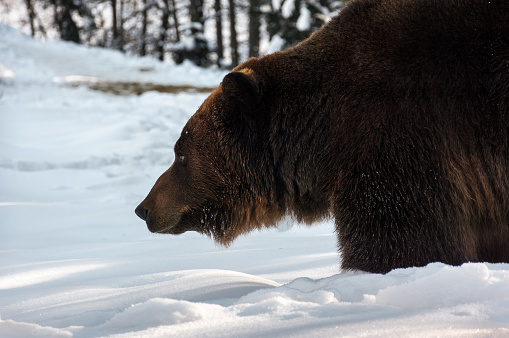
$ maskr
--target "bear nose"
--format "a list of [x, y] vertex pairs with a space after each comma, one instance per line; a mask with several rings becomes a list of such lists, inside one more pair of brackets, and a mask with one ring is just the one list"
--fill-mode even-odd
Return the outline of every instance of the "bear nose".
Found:
[[135, 210], [136, 215], [140, 217], [141, 219], [145, 221], [147, 217], [148, 211], [148, 209], [147, 209], [140, 204]]

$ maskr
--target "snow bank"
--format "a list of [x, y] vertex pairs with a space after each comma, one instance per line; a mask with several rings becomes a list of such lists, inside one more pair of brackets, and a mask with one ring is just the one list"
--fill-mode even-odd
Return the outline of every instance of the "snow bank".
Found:
[[[56, 293], [47, 299], [31, 299], [31, 308], [44, 304], [45, 312], [60, 308], [60, 314], [53, 313], [48, 317], [68, 316], [56, 328], [10, 320], [0, 321], [0, 333], [8, 335], [16, 331], [42, 336], [50, 335], [95, 337], [113, 334], [124, 337], [144, 336], [153, 337], [176, 336], [180, 337], [267, 336], [293, 336], [298, 337], [321, 336], [431, 336], [503, 336], [509, 334], [509, 270], [507, 264], [465, 264], [459, 268], [436, 263], [426, 267], [396, 270], [384, 276], [364, 274], [343, 274], [317, 280], [300, 278], [279, 287], [277, 283], [244, 274], [219, 270], [183, 271], [151, 275], [140, 278], [136, 286], [127, 286], [114, 290], [77, 290], [66, 296]], [[95, 321], [96, 325], [59, 327], [73, 322], [72, 317], [78, 318], [81, 323]], [[116, 305], [117, 311], [103, 307], [122, 300], [122, 306]], [[94, 319], [83, 317], [90, 311], [95, 312]], [[75, 299], [81, 299], [82, 304], [77, 304]]]
[[327, 220], [312, 227], [296, 226], [289, 219], [280, 228], [253, 233], [238, 240], [228, 249], [219, 248], [209, 239], [193, 233], [171, 236], [150, 234], [133, 210], [146, 194], [156, 179], [173, 161], [172, 147], [186, 121], [208, 94], [190, 93], [167, 94], [149, 92], [136, 96], [116, 96], [82, 88], [69, 88], [64, 82], [76, 75], [114, 81], [158, 81], [168, 84], [188, 84], [202, 87], [218, 85], [223, 74], [186, 65], [179, 67], [159, 63], [153, 60], [130, 58], [118, 53], [54, 41], [42, 43], [25, 36], [4, 25], [0, 27], [0, 337], [169, 337], [307, 337], [364, 336], [419, 337], [503, 337], [509, 335], [509, 264], [465, 264], [457, 268], [437, 263], [425, 267], [395, 270], [386, 275], [340, 273], [333, 222]]
[[160, 62], [150, 57], [140, 58], [130, 58], [118, 51], [96, 47], [92, 48], [58, 40], [43, 41], [37, 41], [6, 25], [0, 23], [0, 47], [2, 51], [2, 58], [0, 62], [6, 69], [0, 67], [0, 77], [8, 71], [7, 75], [21, 82], [28, 83], [53, 81], [58, 82], [68, 81], [67, 76], [83, 76], [100, 78], [104, 80], [129, 82], [170, 83], [174, 85], [183, 84], [206, 87], [212, 87], [217, 86], [219, 80], [225, 75], [224, 71], [216, 70], [205, 71], [189, 62], [185, 62], [179, 66]]

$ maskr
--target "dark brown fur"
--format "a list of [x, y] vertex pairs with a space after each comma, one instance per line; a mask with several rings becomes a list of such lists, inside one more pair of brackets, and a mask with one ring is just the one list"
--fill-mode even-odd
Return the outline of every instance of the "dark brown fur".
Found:
[[325, 26], [293, 49], [245, 62], [224, 78], [223, 83], [204, 103], [186, 125], [175, 147], [176, 161], [161, 177], [137, 210], [152, 232], [177, 234], [190, 230], [212, 235], [217, 242], [226, 245], [242, 234], [264, 226], [272, 226], [283, 216], [289, 214], [308, 224], [332, 214], [335, 219], [344, 268], [384, 273], [398, 267], [419, 266], [436, 261], [457, 265], [469, 261], [509, 262], [509, 0], [356, 0]]

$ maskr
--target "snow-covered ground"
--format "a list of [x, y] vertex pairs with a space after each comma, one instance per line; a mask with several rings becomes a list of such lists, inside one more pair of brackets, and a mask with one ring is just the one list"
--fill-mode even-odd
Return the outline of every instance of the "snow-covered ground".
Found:
[[465, 264], [458, 268], [436, 263], [426, 267], [396, 270], [384, 275], [341, 273], [332, 220], [310, 227], [294, 225], [289, 220], [278, 229], [256, 232], [239, 239], [228, 249], [218, 247], [208, 238], [192, 233], [175, 236], [150, 234], [133, 210], [148, 192], [155, 180], [173, 161], [172, 147], [186, 121], [207, 95], [186, 91], [169, 94], [147, 92], [141, 95], [118, 96], [91, 90], [85, 86], [71, 87], [67, 83], [100, 81], [215, 87], [225, 73], [199, 69], [188, 64], [176, 67], [147, 59], [135, 59], [110, 51], [86, 48], [56, 41], [37, 42], [4, 25], [0, 27], [0, 336], [116, 337], [299, 337], [376, 336], [509, 337], [509, 264]]

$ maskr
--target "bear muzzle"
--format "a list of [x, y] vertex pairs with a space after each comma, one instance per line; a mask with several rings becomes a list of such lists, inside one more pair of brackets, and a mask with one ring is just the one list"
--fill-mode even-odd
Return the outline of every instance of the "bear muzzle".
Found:
[[163, 213], [158, 213], [156, 208], [152, 207], [145, 207], [145, 201], [137, 206], [135, 210], [136, 215], [146, 222], [147, 227], [149, 231], [153, 233], [176, 234], [180, 234], [189, 230], [193, 230], [187, 226], [180, 224], [179, 225], [182, 215], [181, 213], [174, 214], [170, 213], [167, 214]]
[[136, 215], [142, 219], [144, 221], [145, 221], [148, 228], [151, 232], [155, 233], [159, 232], [160, 229], [156, 226], [155, 227], [154, 222], [149, 219], [149, 209], [144, 206], [142, 202], [141, 204], [136, 207], [135, 211]]

